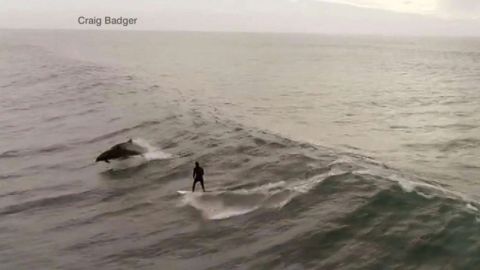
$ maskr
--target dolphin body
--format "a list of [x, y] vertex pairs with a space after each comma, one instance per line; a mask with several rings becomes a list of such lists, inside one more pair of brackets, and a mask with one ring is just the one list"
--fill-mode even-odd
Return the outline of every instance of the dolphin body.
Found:
[[126, 142], [115, 145], [108, 150], [102, 153], [97, 157], [95, 162], [98, 162], [103, 161], [110, 164], [109, 160], [120, 159], [125, 159], [132, 156], [141, 155], [148, 151], [147, 150], [147, 149], [138, 145], [138, 144], [133, 143], [132, 139], [131, 139]]

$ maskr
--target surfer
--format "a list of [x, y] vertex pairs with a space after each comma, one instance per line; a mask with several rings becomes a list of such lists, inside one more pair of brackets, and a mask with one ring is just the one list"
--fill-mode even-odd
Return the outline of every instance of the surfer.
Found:
[[201, 168], [198, 162], [195, 162], [195, 166], [193, 170], [193, 178], [194, 180], [192, 188], [192, 192], [196, 191], [195, 190], [195, 186], [197, 182], [200, 182], [203, 192], [205, 192], [203, 174], [204, 176], [204, 171], [202, 167]]

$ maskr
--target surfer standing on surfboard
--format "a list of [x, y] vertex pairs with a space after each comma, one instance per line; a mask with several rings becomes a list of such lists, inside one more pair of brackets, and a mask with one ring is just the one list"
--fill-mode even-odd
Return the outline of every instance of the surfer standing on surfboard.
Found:
[[195, 190], [195, 186], [197, 182], [200, 182], [203, 192], [205, 192], [203, 174], [204, 176], [204, 171], [202, 167], [201, 168], [198, 162], [195, 162], [195, 167], [193, 170], [193, 178], [194, 180], [192, 188], [192, 192], [196, 191]]

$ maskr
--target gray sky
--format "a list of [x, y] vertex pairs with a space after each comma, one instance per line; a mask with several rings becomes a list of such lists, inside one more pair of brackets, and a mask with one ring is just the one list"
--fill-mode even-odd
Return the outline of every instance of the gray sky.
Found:
[[[77, 17], [82, 16], [91, 17], [118, 16], [137, 17], [139, 23], [126, 29], [165, 30], [220, 31], [277, 32], [306, 32], [352, 34], [417, 35], [471, 35], [480, 36], [480, 0], [80, 0], [0, 0], [0, 28], [69, 28], [94, 29], [99, 27], [81, 25], [77, 24]], [[102, 29], [123, 29], [119, 26], [101, 26]]]

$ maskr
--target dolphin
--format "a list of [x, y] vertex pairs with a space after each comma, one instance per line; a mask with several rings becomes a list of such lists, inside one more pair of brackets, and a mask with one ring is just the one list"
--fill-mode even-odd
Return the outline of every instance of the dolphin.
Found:
[[147, 149], [134, 143], [131, 138], [128, 141], [123, 143], [117, 144], [112, 147], [108, 150], [102, 153], [97, 157], [95, 162], [98, 162], [103, 161], [110, 164], [109, 160], [118, 159], [125, 159], [132, 156], [141, 155], [147, 152]]

